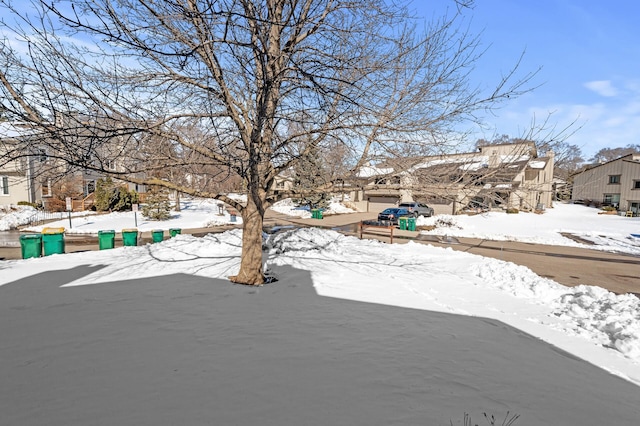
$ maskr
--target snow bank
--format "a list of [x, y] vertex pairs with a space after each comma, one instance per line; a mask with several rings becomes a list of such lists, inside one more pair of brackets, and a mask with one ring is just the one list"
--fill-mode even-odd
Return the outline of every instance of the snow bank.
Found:
[[[284, 199], [274, 204], [271, 208], [273, 210], [286, 215], [294, 217], [307, 218], [311, 218], [312, 216], [310, 211], [305, 209], [301, 209], [290, 199]], [[323, 215], [344, 214], [355, 213], [356, 211], [344, 205], [336, 199], [332, 199], [327, 208], [323, 210]]]
[[7, 205], [9, 206], [0, 205], [0, 231], [4, 231], [18, 228], [18, 227], [29, 223], [29, 219], [36, 213], [36, 209], [30, 206], [25, 206]]

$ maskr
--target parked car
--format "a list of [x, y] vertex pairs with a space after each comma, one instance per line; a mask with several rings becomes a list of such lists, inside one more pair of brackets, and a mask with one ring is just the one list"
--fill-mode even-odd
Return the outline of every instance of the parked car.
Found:
[[400, 217], [409, 217], [413, 214], [405, 208], [388, 208], [378, 214], [378, 221], [390, 222], [392, 224], [397, 225]]
[[404, 202], [400, 203], [398, 207], [407, 209], [415, 218], [421, 215], [426, 217], [430, 217], [434, 215], [434, 209], [425, 204], [416, 202]]

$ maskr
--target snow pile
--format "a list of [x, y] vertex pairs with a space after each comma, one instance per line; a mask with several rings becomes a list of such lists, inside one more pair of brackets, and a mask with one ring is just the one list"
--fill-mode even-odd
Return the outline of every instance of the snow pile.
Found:
[[549, 305], [552, 309], [551, 314], [564, 320], [563, 331], [586, 338], [605, 347], [616, 349], [629, 358], [640, 362], [640, 299], [630, 294], [617, 295], [601, 287], [580, 285], [575, 287], [565, 287], [549, 279], [533, 275], [528, 268], [508, 262], [496, 260], [483, 264], [476, 264], [471, 267], [480, 279], [486, 284], [507, 292], [519, 298], [527, 298], [539, 303]]
[[554, 304], [554, 313], [564, 319], [569, 319], [571, 326], [570, 330], [579, 335], [595, 341], [604, 346], [618, 350], [630, 359], [640, 360], [640, 299], [633, 295], [617, 295], [599, 287], [581, 285], [571, 289]]
[[[274, 204], [271, 209], [285, 215], [303, 218], [311, 218], [312, 216], [310, 210], [308, 209], [298, 207], [289, 197]], [[335, 198], [330, 201], [328, 208], [323, 209], [323, 215], [344, 214], [355, 213], [356, 211], [346, 206], [336, 199]]]
[[570, 289], [548, 278], [541, 277], [533, 273], [529, 268], [509, 262], [498, 260], [494, 260], [491, 262], [481, 263], [472, 265], [471, 269], [475, 275], [481, 279], [485, 285], [489, 285], [516, 297], [523, 298], [535, 299], [541, 303], [547, 304], [559, 299]]
[[15, 229], [22, 225], [28, 224], [31, 217], [36, 213], [36, 209], [30, 206], [25, 206], [7, 205], [9, 206], [0, 205], [0, 231]]
[[288, 198], [274, 203], [271, 207], [271, 209], [279, 213], [294, 217], [306, 218], [310, 218], [313, 216], [309, 210], [301, 209], [294, 203], [292, 199]]
[[340, 202], [336, 201], [331, 201], [328, 207], [325, 211], [325, 214], [347, 214], [354, 213], [357, 212], [353, 209], [346, 206]]

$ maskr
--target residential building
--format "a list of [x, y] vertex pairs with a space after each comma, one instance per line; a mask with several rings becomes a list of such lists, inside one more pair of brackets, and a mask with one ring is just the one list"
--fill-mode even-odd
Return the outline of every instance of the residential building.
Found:
[[22, 134], [23, 130], [13, 124], [3, 121], [0, 125], [0, 205], [15, 205], [21, 201], [33, 203], [37, 201], [36, 192], [36, 185], [34, 169], [34, 159], [30, 158], [22, 158], [18, 155], [13, 155], [13, 152], [17, 149], [16, 138]]
[[612, 206], [621, 211], [630, 212], [635, 216], [640, 216], [640, 154], [630, 154], [620, 158], [588, 168], [574, 176], [573, 183], [572, 200], [591, 204]]
[[[47, 144], [27, 127], [18, 123], [0, 122], [0, 204], [7, 205], [24, 201], [41, 205], [47, 210], [55, 210], [64, 209], [66, 196], [72, 197], [74, 210], [82, 210], [90, 208], [93, 204], [93, 196], [97, 180], [106, 177], [103, 173], [80, 168], [70, 169], [55, 151], [52, 144]], [[120, 160], [115, 157], [104, 161], [105, 170], [122, 171]], [[142, 185], [127, 184], [130, 190], [134, 188], [139, 192], [144, 192], [146, 188]]]
[[511, 144], [491, 145], [480, 147], [477, 152], [449, 154], [391, 161], [361, 169], [359, 176], [362, 182], [360, 191], [351, 195], [360, 210], [375, 211], [406, 201], [418, 201], [425, 202], [436, 209], [436, 213], [458, 213], [466, 209], [482, 210], [491, 209], [509, 209], [530, 210], [543, 209], [552, 205], [554, 189], [553, 184], [554, 153], [549, 151], [545, 157], [538, 157], [537, 150], [533, 142]]

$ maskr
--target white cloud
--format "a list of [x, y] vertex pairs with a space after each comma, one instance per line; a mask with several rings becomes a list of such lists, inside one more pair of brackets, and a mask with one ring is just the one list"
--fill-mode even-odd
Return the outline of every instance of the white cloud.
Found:
[[[581, 102], [571, 103], [571, 99], [567, 99], [568, 103], [543, 103], [502, 110], [499, 114], [488, 119], [490, 126], [498, 135], [505, 134], [512, 136], [528, 135], [532, 124], [540, 125], [545, 124], [548, 132], [542, 131], [533, 137], [544, 137], [549, 132], [559, 132], [567, 126], [572, 126], [568, 134], [575, 130], [566, 141], [581, 148], [584, 158], [589, 159], [598, 151], [603, 148], [613, 148], [640, 143], [640, 92], [632, 90], [634, 82], [629, 81], [624, 84], [625, 92], [618, 92], [621, 96], [614, 98], [599, 98], [598, 102]], [[599, 85], [600, 90], [607, 88], [614, 90], [609, 83]], [[591, 88], [595, 89], [596, 85], [592, 83]]]
[[618, 91], [612, 84], [610, 80], [601, 80], [597, 81], [593, 81], [585, 83], [584, 86], [590, 90], [602, 96], [607, 97], [612, 97], [617, 95]]

